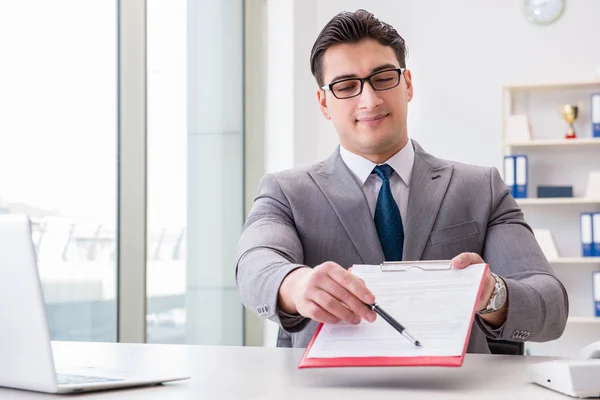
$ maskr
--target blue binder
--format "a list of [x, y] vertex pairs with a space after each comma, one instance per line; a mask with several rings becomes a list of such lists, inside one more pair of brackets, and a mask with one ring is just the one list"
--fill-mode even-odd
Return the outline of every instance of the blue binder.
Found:
[[593, 93], [591, 96], [591, 108], [590, 106], [591, 111], [592, 135], [594, 137], [600, 138], [600, 93]]
[[515, 184], [516, 176], [516, 161], [514, 156], [509, 155], [504, 157], [504, 181], [510, 191], [511, 197], [517, 198], [516, 189], [516, 182]]
[[517, 198], [527, 198], [528, 166], [528, 159], [526, 155], [516, 155], [515, 158], [515, 173], [516, 195]]
[[582, 257], [589, 257], [593, 256], [592, 248], [593, 240], [593, 234], [592, 219], [593, 213], [586, 212], [580, 214], [580, 236], [582, 248]]
[[592, 216], [592, 256], [596, 257], [600, 257], [600, 212], [595, 212]]

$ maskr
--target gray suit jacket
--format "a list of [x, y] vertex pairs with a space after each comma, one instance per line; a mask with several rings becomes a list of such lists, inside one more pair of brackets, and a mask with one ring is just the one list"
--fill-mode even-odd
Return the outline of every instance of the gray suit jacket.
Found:
[[[412, 140], [415, 154], [406, 218], [404, 222], [405, 238], [403, 253], [404, 261], [450, 259], [463, 252], [473, 252], [481, 255], [493, 271], [504, 278], [507, 284], [509, 309], [506, 323], [498, 329], [494, 329], [476, 315], [467, 352], [490, 353], [486, 337], [516, 341], [546, 341], [558, 338], [564, 330], [568, 313], [568, 298], [564, 287], [555, 277], [520, 209], [495, 168], [485, 168], [441, 160], [425, 152], [416, 141]], [[300, 266], [313, 267], [327, 261], [333, 261], [348, 269], [354, 264], [379, 264], [385, 260], [363, 190], [341, 158], [339, 148], [327, 160], [316, 165], [265, 175], [259, 185], [258, 193], [243, 229], [237, 255], [236, 282], [242, 302], [248, 308], [280, 325], [278, 346], [306, 347], [318, 324], [303, 317], [287, 315], [278, 309], [278, 289], [286, 275]]]

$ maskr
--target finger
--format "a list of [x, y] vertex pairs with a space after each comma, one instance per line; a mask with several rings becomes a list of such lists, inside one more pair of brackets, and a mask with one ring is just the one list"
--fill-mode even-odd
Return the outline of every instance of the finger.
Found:
[[308, 300], [305, 304], [302, 311], [305, 313], [301, 314], [315, 321], [330, 324], [336, 324], [340, 322], [340, 319], [336, 317], [324, 309], [319, 305], [313, 301]]
[[319, 290], [314, 293], [310, 299], [328, 313], [341, 320], [353, 324], [358, 324], [361, 320], [360, 316], [354, 313], [335, 298], [324, 290]]
[[361, 301], [368, 304], [373, 304], [375, 301], [375, 297], [365, 284], [361, 279], [349, 273], [342, 268], [330, 269], [329, 273], [330, 277], [359, 299]]
[[356, 315], [369, 321], [372, 322], [376, 319], [376, 314], [361, 300], [333, 279], [328, 279], [320, 282], [319, 284], [321, 289], [331, 295], [343, 304]]
[[480, 255], [473, 253], [466, 252], [460, 254], [452, 259], [451, 262], [452, 267], [457, 269], [461, 269], [473, 264], [483, 263], [484, 262]]
[[487, 304], [495, 288], [496, 281], [491, 273], [492, 272], [488, 270], [485, 280], [484, 287], [481, 293], [478, 305], [479, 310], [483, 309]]
[[[366, 283], [364, 281], [365, 280], [360, 277], [355, 275], [352, 276], [354, 276], [360, 280], [362, 282], [364, 283], [362, 284]], [[349, 267], [348, 269], [348, 273], [349, 271], [351, 274], [352, 268], [353, 267]]]

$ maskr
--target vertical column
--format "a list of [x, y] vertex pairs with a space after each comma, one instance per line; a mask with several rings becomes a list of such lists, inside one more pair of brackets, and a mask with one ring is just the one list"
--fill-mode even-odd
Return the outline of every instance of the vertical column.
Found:
[[236, 247], [243, 222], [243, 136], [243, 2], [239, 0], [214, 0], [208, 1], [188, 0], [188, 64], [188, 230], [187, 257], [188, 261], [187, 282], [187, 342], [193, 344], [216, 344], [239, 345], [243, 344], [243, 309], [236, 290], [234, 276]]
[[146, 0], [124, 0], [119, 2], [119, 140], [118, 261], [118, 341], [145, 343], [146, 339]]
[[[265, 135], [266, 121], [265, 117], [267, 106], [265, 99], [265, 94], [267, 78], [266, 63], [267, 43], [266, 39], [267, 31], [267, 2], [263, 0], [245, 0], [244, 5], [245, 22], [244, 33], [244, 58], [245, 68], [244, 75], [245, 101], [244, 108], [245, 112], [244, 125], [245, 158], [244, 173], [245, 194], [244, 215], [247, 215], [253, 204], [259, 181], [265, 173]], [[244, 330], [245, 334], [244, 344], [248, 346], [259, 346], [263, 343], [264, 329], [264, 321], [252, 310], [245, 310], [244, 314], [245, 320]]]

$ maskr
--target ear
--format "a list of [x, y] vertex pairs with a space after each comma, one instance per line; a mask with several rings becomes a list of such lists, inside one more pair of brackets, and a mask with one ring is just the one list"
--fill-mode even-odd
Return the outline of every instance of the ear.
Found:
[[406, 69], [403, 73], [407, 87], [407, 101], [411, 101], [413, 97], [413, 88], [411, 72], [410, 70]]
[[330, 120], [331, 118], [329, 114], [325, 92], [323, 89], [318, 89], [317, 92], [317, 97], [322, 115], [327, 119]]

